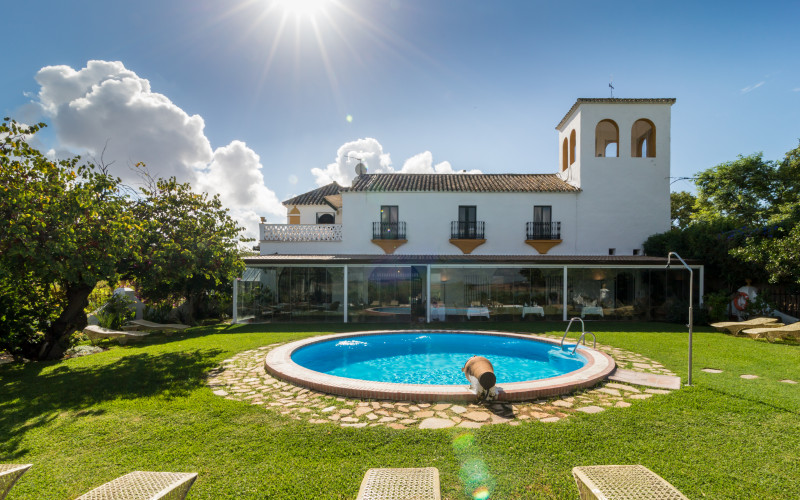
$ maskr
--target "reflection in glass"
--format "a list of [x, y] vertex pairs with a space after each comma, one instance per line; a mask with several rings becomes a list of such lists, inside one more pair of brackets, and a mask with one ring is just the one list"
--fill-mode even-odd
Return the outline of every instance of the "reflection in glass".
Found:
[[354, 322], [415, 321], [424, 321], [426, 316], [426, 266], [349, 266], [348, 271], [348, 321]]

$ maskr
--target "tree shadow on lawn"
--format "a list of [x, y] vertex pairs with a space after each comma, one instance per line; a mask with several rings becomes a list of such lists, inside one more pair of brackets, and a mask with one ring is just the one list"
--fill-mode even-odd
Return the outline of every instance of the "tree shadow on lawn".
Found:
[[168, 399], [184, 397], [197, 388], [203, 386], [205, 373], [218, 364], [219, 348], [153, 354], [135, 353], [119, 358], [109, 357], [86, 367], [84, 358], [50, 363], [28, 363], [0, 368], [0, 454], [8, 459], [26, 454], [18, 446], [27, 431], [47, 424], [66, 412], [72, 412], [73, 416], [82, 417], [103, 414], [104, 410], [91, 408], [100, 403], [117, 399], [132, 400], [140, 398], [157, 397]]

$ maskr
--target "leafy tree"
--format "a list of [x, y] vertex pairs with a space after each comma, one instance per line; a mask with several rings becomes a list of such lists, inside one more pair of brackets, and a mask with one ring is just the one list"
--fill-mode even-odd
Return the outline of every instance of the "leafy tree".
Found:
[[675, 229], [648, 237], [643, 246], [646, 255], [666, 256], [670, 251], [675, 251], [684, 258], [697, 260], [704, 263], [706, 280], [710, 283], [709, 289], [721, 288], [726, 289], [736, 288], [747, 278], [758, 280], [767, 279], [762, 267], [746, 262], [743, 258], [732, 255], [731, 250], [740, 246], [746, 238], [734, 232], [738, 226], [728, 220], [717, 220], [710, 222], [695, 222], [682, 229]]
[[695, 211], [695, 206], [698, 199], [693, 195], [685, 190], [680, 192], [670, 192], [671, 214], [671, 219], [674, 227], [682, 229], [688, 226]]
[[[694, 212], [690, 216], [691, 224], [683, 226], [679, 222], [680, 230], [652, 236], [645, 244], [645, 251], [652, 255], [665, 255], [669, 250], [678, 251], [684, 257], [696, 258], [707, 264], [708, 277], [717, 277], [729, 288], [749, 277], [758, 280], [800, 282], [800, 146], [786, 154], [781, 162], [765, 161], [760, 154], [739, 157], [734, 161], [721, 164], [700, 173], [696, 179], [698, 194]], [[672, 196], [674, 215], [676, 212], [676, 196]]]
[[733, 254], [747, 261], [763, 267], [769, 275], [769, 280], [774, 283], [784, 281], [800, 283], [800, 146], [788, 152], [782, 161], [774, 168], [778, 186], [773, 197], [773, 202], [769, 209], [764, 211], [765, 223], [759, 227], [745, 229], [743, 232], [746, 236], [745, 244], [733, 250]]
[[115, 279], [118, 263], [129, 259], [138, 230], [136, 222], [128, 212], [128, 201], [120, 191], [120, 180], [92, 164], [80, 164], [78, 159], [52, 161], [30, 145], [28, 139], [45, 125], [24, 126], [6, 118], [0, 126], [0, 227], [0, 313], [3, 325], [0, 331], [0, 348], [9, 349], [14, 355], [40, 359], [59, 359], [68, 345], [71, 334], [86, 325], [85, 309], [90, 293], [99, 281]]
[[244, 265], [238, 255], [239, 235], [243, 229], [230, 217], [217, 196], [194, 193], [189, 185], [178, 183], [175, 178], [153, 180], [146, 175], [150, 184], [142, 190], [142, 197], [133, 206], [133, 213], [138, 220], [143, 221], [144, 229], [139, 248], [140, 259], [128, 271], [129, 277], [135, 279], [138, 292], [146, 300], [152, 302], [170, 301], [176, 303], [185, 300], [184, 310], [189, 314], [183, 320], [192, 324], [203, 304], [215, 294], [230, 294], [233, 280], [243, 272]]
[[776, 210], [776, 203], [780, 198], [783, 190], [776, 166], [773, 162], [763, 160], [762, 153], [746, 156], [739, 156], [737, 160], [724, 163], [701, 172], [695, 180], [698, 191], [697, 210], [696, 219], [704, 221], [713, 221], [725, 218], [741, 226], [751, 226], [765, 223]]
[[99, 282], [115, 283], [121, 275], [135, 279], [142, 295], [152, 301], [186, 301], [189, 322], [204, 305], [230, 293], [232, 280], [244, 270], [238, 251], [238, 236], [242, 230], [228, 214], [217, 197], [194, 193], [188, 184], [180, 184], [173, 178], [167, 180], [145, 177], [150, 182], [135, 199], [105, 167], [81, 162], [79, 158], [52, 161], [30, 145], [29, 140], [44, 124], [25, 126], [7, 118], [0, 124], [0, 220], [5, 221], [0, 227], [0, 347], [15, 355], [35, 359], [59, 359], [68, 346], [72, 333], [85, 327], [89, 295]]

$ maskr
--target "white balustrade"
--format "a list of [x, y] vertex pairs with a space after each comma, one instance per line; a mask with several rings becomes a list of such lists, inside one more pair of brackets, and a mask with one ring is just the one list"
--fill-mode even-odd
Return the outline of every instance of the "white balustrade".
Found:
[[261, 241], [297, 242], [320, 241], [342, 241], [342, 224], [261, 224]]

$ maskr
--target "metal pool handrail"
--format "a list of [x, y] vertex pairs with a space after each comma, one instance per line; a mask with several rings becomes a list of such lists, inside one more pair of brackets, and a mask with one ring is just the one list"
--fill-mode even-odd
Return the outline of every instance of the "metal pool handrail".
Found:
[[563, 348], [563, 344], [566, 337], [571, 327], [572, 323], [576, 320], [580, 321], [580, 322], [582, 326], [582, 332], [585, 332], [585, 327], [584, 323], [582, 319], [578, 317], [574, 317], [570, 319], [570, 320], [563, 336], [560, 343], [560, 347]]
[[594, 341], [593, 348], [596, 348], [596, 337], [593, 332], [589, 332], [585, 331], [585, 325], [583, 320], [579, 317], [574, 317], [570, 319], [570, 320], [563, 336], [560, 343], [560, 347], [563, 348], [564, 341], [571, 327], [572, 323], [576, 320], [580, 321], [582, 328], [582, 332], [573, 350], [573, 354], [575, 352], [582, 339], [585, 345], [585, 336], [587, 332], [593, 335]]
[[596, 337], [594, 333], [590, 331], [584, 331], [579, 338], [574, 348], [573, 349], [572, 354], [576, 353], [577, 348], [580, 344], [581, 340], [583, 340], [586, 345], [585, 336], [588, 333], [592, 335], [594, 340], [593, 341], [593, 349], [596, 348]]

